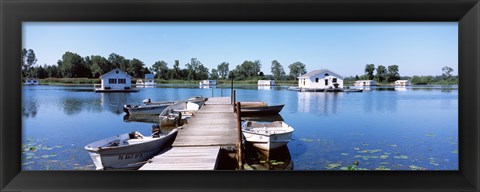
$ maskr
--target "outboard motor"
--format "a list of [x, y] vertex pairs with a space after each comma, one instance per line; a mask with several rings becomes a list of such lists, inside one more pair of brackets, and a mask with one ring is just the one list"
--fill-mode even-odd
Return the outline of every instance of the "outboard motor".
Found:
[[158, 125], [152, 125], [152, 137], [154, 138], [158, 138], [162, 132], [160, 128], [160, 125], [156, 124]]
[[143, 100], [143, 103], [146, 104], [151, 103], [151, 99], [147, 98]]
[[125, 113], [129, 114], [128, 109], [129, 108], [132, 106], [128, 105], [124, 105], [123, 109]]

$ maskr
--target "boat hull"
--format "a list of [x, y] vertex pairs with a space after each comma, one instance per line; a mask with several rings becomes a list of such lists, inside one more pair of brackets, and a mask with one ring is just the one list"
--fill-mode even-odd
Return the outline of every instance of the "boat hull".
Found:
[[130, 107], [132, 106], [126, 106], [125, 105], [124, 110], [127, 114], [136, 115], [158, 115], [162, 113], [169, 105], [147, 105], [143, 106], [136, 106]]
[[[93, 148], [88, 145], [85, 148], [89, 153], [97, 169], [97, 170], [116, 169], [137, 169], [143, 165], [146, 161], [150, 159], [159, 153], [159, 152], [168, 147], [171, 146], [176, 137], [178, 132], [175, 128], [173, 131], [166, 135], [160, 138], [154, 138], [150, 141], [140, 143], [114, 147], [97, 148]], [[125, 137], [128, 137], [128, 133], [107, 139], [114, 141], [117, 137], [120, 140], [125, 139]]]
[[267, 106], [249, 107], [241, 107], [241, 114], [244, 115], [250, 115], [263, 114], [261, 115], [270, 114], [277, 114], [283, 109], [284, 105], [273, 105], [271, 106]]
[[278, 148], [284, 146], [291, 141], [292, 135], [294, 129], [282, 121], [276, 121], [269, 123], [260, 123], [253, 121], [248, 121], [242, 125], [242, 133], [246, 141], [250, 143], [253, 146], [259, 149], [267, 151]]

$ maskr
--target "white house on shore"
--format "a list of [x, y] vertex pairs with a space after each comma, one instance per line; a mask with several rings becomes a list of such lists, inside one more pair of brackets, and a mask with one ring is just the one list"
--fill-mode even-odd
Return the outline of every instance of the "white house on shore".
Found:
[[338, 74], [327, 69], [322, 69], [324, 70], [315, 70], [298, 77], [298, 86], [299, 88], [308, 89], [317, 89], [338, 88], [343, 88], [343, 83], [344, 77]]
[[121, 70], [117, 68], [111, 71], [100, 76], [101, 82], [101, 84], [95, 84], [95, 91], [100, 92], [129, 92], [136, 91], [138, 90], [131, 89], [131, 76]]
[[275, 81], [273, 80], [258, 80], [258, 86], [273, 86], [275, 85]]
[[199, 85], [202, 86], [215, 86], [216, 84], [216, 80], [203, 80], [199, 82]]
[[145, 75], [144, 79], [139, 79], [136, 81], [136, 85], [139, 86], [152, 86], [156, 85], [154, 77], [154, 74], [145, 74]]
[[375, 80], [357, 80], [356, 82], [355, 80], [354, 86], [376, 86], [377, 84]]
[[395, 85], [398, 86], [410, 86], [411, 84], [412, 83], [408, 80], [397, 80], [396, 82], [395, 80]]

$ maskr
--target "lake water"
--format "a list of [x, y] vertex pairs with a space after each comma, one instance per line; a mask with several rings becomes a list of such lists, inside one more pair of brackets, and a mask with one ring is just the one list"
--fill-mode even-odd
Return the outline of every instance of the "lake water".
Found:
[[[458, 86], [413, 86], [408, 88], [376, 87], [361, 93], [329, 93], [288, 91], [286, 87], [275, 87], [271, 89], [260, 89], [255, 86], [235, 87], [238, 101], [264, 101], [270, 104], [286, 104], [280, 114], [284, 121], [295, 129], [292, 141], [287, 145], [295, 170], [342, 170], [358, 161], [358, 169], [413, 170], [458, 170]], [[118, 134], [139, 130], [142, 134], [150, 135], [152, 123], [125, 122], [123, 108], [124, 104], [139, 105], [143, 99], [149, 98], [153, 101], [173, 101], [195, 96], [230, 96], [230, 88], [201, 89], [193, 85], [162, 85], [157, 88], [143, 88], [137, 93], [96, 93], [92, 91], [93, 86], [22, 86], [23, 101], [22, 156], [22, 170], [91, 170], [95, 168], [84, 146], [88, 143]]]

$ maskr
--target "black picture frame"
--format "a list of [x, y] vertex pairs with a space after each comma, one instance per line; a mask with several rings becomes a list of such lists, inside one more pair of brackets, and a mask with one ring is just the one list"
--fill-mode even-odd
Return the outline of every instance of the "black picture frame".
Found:
[[[66, 191], [70, 190], [83, 191], [480, 191], [479, 127], [480, 95], [480, 5], [478, 0], [326, 0], [138, 0], [8, 0], [0, 0], [1, 23], [0, 106], [0, 138], [0, 191]], [[459, 28], [459, 171], [266, 171], [253, 172], [241, 171], [52, 171], [21, 171], [21, 78], [20, 53], [22, 46], [22, 31], [21, 24], [25, 21], [126, 21], [130, 22], [143, 21], [269, 21], [273, 22], [286, 21], [458, 21]]]

